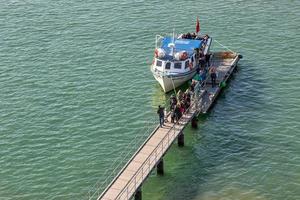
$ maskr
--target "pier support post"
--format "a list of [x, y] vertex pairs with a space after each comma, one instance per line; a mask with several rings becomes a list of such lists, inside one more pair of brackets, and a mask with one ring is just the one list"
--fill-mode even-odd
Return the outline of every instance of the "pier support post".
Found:
[[161, 158], [157, 165], [157, 174], [162, 175], [164, 175], [164, 165], [163, 158]]
[[198, 128], [198, 123], [197, 125], [198, 120], [197, 117], [194, 116], [191, 121], [191, 124], [192, 128], [196, 128], [194, 129]]
[[134, 200], [142, 200], [142, 192], [141, 187], [139, 187], [136, 192], [134, 196]]
[[179, 147], [183, 147], [184, 145], [184, 135], [183, 131], [179, 133], [178, 138], [178, 145]]

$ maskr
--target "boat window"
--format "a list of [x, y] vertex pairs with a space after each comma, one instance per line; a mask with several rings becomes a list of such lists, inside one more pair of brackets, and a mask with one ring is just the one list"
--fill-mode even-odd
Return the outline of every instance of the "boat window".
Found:
[[180, 62], [175, 62], [174, 64], [174, 68], [177, 69], [181, 69], [182, 63]]
[[163, 66], [162, 65], [162, 61], [158, 60], [156, 62], [156, 66], [159, 67]]
[[188, 59], [185, 63], [185, 68], [186, 70], [189, 66], [189, 61]]
[[194, 60], [194, 56], [191, 57], [191, 61], [193, 64]]
[[171, 65], [170, 61], [169, 63], [168, 61], [165, 66], [165, 69], [170, 69]]

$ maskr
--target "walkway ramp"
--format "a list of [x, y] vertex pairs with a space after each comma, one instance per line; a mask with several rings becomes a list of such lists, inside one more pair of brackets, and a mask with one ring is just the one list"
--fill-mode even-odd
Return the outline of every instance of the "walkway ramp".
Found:
[[135, 154], [122, 171], [117, 178], [113, 182], [109, 188], [104, 193], [99, 199], [103, 200], [124, 199], [130, 199], [138, 188], [147, 177], [169, 148], [173, 142], [181, 132], [191, 119], [194, 112], [190, 112], [183, 115], [178, 124], [166, 122], [163, 127], [158, 127]]

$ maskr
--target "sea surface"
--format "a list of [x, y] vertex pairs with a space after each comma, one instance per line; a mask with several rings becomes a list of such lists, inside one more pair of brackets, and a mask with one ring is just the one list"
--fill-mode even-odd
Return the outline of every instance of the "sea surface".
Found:
[[156, 200], [190, 199], [195, 200], [300, 200], [300, 41], [300, 0], [264, 0], [170, 1], [122, 0], [118, 1], [88, 0], [0, 0], [0, 200], [18, 199], [22, 200], [49, 199], [53, 200], [78, 199], [88, 199], [88, 193], [100, 192], [110, 178], [137, 148], [158, 123], [156, 109], [159, 104], [165, 105], [170, 94], [165, 95], [152, 76], [150, 70], [155, 44], [155, 34], [176, 33], [194, 32], [197, 15], [200, 20], [201, 32], [211, 35], [214, 40], [212, 50], [227, 50], [216, 42], [243, 55], [236, 73], [209, 114], [199, 117], [199, 127], [196, 131], [189, 126], [185, 129], [186, 144], [183, 149], [174, 144], [165, 157], [165, 176], [157, 176], [154, 170], [143, 186], [143, 199]]

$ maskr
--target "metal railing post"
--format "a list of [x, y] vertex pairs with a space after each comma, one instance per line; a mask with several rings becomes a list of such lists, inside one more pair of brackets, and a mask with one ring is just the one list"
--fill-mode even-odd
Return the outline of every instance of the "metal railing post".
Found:
[[142, 166], [142, 180], [144, 177], [144, 166]]
[[136, 186], [136, 176], [135, 179], [135, 191], [137, 187]]

